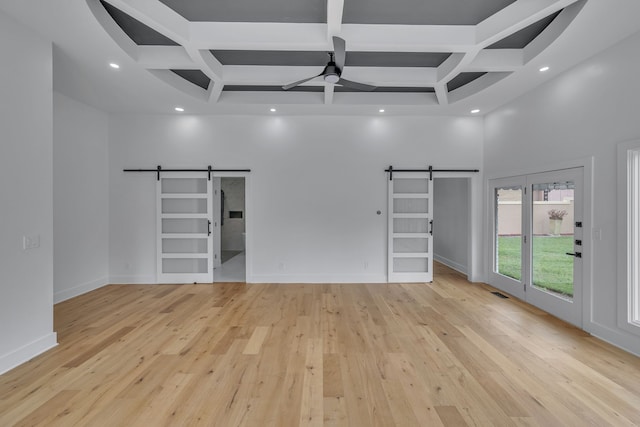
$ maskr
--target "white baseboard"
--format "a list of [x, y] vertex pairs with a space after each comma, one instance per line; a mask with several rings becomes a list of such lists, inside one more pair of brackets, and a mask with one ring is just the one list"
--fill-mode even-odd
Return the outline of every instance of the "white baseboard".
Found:
[[640, 356], [640, 341], [637, 336], [624, 332], [615, 330], [600, 324], [594, 322], [590, 322], [584, 326], [584, 330], [588, 332], [593, 336], [602, 340], [614, 346], [622, 349], [637, 356]]
[[449, 259], [436, 254], [434, 254], [434, 260], [439, 262], [465, 275], [468, 275], [466, 266], [456, 262]]
[[69, 289], [58, 291], [54, 293], [54, 304], [58, 303], [83, 294], [107, 285], [109, 283], [109, 279], [106, 277], [104, 277], [99, 279], [82, 284]]
[[113, 276], [113, 275], [109, 277], [109, 283], [114, 284], [156, 284], [157, 282], [155, 275], [130, 275], [132, 276], [124, 275], [119, 275]]
[[253, 275], [249, 278], [248, 283], [298, 283], [311, 284], [334, 283], [386, 283], [387, 279], [385, 275], [346, 275], [342, 276], [324, 275]]
[[7, 354], [0, 356], [0, 375], [26, 362], [44, 352], [56, 346], [57, 346], [57, 334], [52, 332]]

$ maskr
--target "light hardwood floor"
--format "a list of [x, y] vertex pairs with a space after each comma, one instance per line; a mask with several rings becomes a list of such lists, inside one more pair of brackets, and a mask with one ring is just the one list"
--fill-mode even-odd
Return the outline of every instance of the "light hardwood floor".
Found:
[[588, 426], [640, 425], [640, 360], [517, 300], [496, 298], [487, 285], [471, 284], [451, 270], [438, 265], [433, 284], [259, 285], [229, 284], [202, 285], [108, 286], [55, 306], [55, 324], [60, 346], [0, 377], [0, 426], [24, 425], [61, 426], [160, 426], [164, 425], [275, 426], [322, 425], [353, 426]]

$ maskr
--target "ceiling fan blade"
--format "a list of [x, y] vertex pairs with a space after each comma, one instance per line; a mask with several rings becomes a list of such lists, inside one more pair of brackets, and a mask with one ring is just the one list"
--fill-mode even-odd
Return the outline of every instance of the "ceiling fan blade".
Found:
[[333, 36], [334, 54], [335, 59], [335, 63], [338, 68], [342, 70], [345, 64], [346, 52], [346, 44], [345, 40], [337, 36]]
[[301, 84], [314, 79], [323, 75], [323, 73], [321, 73], [321, 74], [304, 79], [282, 86], [282, 89], [287, 90], [291, 89]]
[[340, 78], [337, 84], [343, 85], [343, 86], [358, 90], [365, 91], [372, 91], [376, 89], [378, 87], [374, 86], [365, 84], [351, 81], [343, 78]]

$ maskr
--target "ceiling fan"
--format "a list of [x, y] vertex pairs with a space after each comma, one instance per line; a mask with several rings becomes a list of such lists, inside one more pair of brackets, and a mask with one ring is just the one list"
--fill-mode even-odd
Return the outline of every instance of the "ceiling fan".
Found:
[[323, 77], [324, 81], [328, 83], [339, 84], [343, 86], [362, 91], [373, 91], [377, 87], [348, 80], [341, 77], [342, 71], [344, 67], [346, 54], [346, 44], [345, 40], [337, 36], [333, 36], [334, 52], [329, 53], [330, 59], [324, 69], [320, 74], [298, 81], [286, 85], [282, 87], [285, 91], [318, 77]]

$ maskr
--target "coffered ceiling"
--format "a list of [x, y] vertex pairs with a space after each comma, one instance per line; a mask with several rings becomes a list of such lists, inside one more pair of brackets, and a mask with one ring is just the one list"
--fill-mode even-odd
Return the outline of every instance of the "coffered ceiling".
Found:
[[[484, 113], [537, 86], [557, 74], [640, 29], [640, 2], [633, 0], [203, 0], [32, 0], [28, 2], [0, 0], [0, 8], [54, 42], [54, 89], [107, 111], [167, 112], [178, 104], [195, 113], [236, 113], [262, 111], [274, 105], [291, 113], [369, 113], [378, 107], [404, 114], [467, 114], [475, 107]], [[342, 78], [376, 87], [368, 93], [317, 77], [287, 91], [282, 88], [286, 84], [319, 75], [330, 60], [335, 35], [347, 43]], [[106, 64], [117, 61], [122, 68], [114, 73]], [[552, 70], [544, 76], [538, 71], [544, 64]]]
[[[285, 100], [295, 91], [300, 103], [339, 103], [364, 104], [379, 103], [379, 93], [394, 93], [396, 103], [447, 105], [484, 90], [521, 68], [554, 42], [577, 16], [587, 0], [456, 0], [397, 0], [392, 2], [380, 0], [221, 0], [213, 2], [206, 0], [86, 0], [95, 16], [119, 46], [143, 67], [168, 84], [203, 101], [215, 103], [233, 100], [236, 91], [244, 94], [243, 102], [252, 102], [251, 93], [255, 93], [256, 100], [270, 96], [273, 103]], [[343, 78], [376, 87], [368, 92], [318, 77], [286, 91], [283, 85], [318, 75], [332, 58], [334, 35], [346, 40], [346, 61], [339, 71]]]

